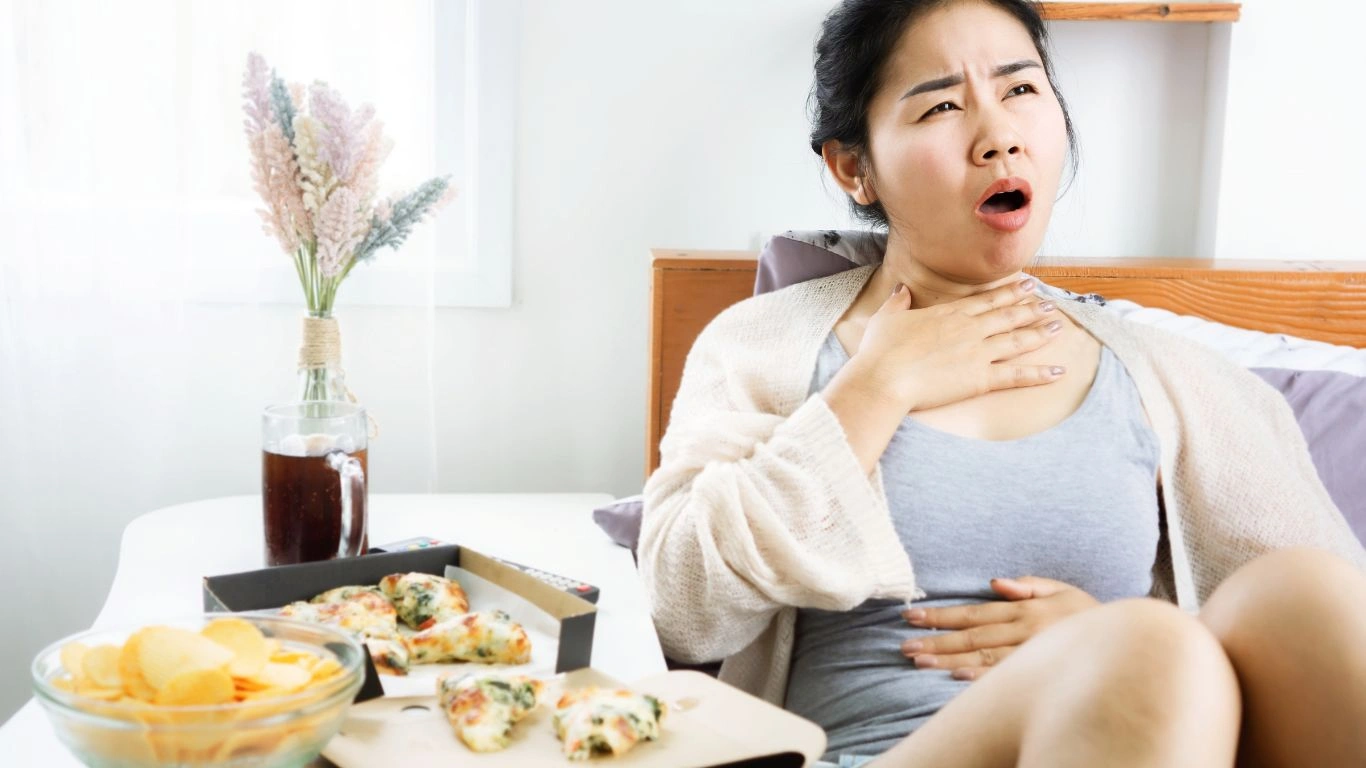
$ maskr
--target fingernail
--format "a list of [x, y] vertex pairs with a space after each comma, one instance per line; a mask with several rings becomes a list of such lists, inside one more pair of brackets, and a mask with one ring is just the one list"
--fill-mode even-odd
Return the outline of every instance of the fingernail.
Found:
[[1034, 278], [1026, 278], [1019, 283], [1019, 288], [1023, 291], [1032, 291], [1036, 284]]
[[894, 289], [892, 293], [893, 296], [899, 295], [903, 288], [903, 284], [898, 284]]
[[1065, 368], [1060, 366], [1054, 366], [1049, 369], [1050, 376], [1062, 376], [1065, 372]]
[[972, 673], [966, 670], [960, 669], [952, 671], [952, 678], [960, 680], [969, 680], [973, 679]]
[[1045, 302], [1040, 305], [1040, 312], [1046, 313], [1054, 311], [1057, 308], [1053, 302]]
[[937, 663], [937, 658], [931, 655], [919, 655], [914, 658], [914, 663], [917, 668], [933, 668]]
[[923, 643], [919, 641], [910, 641], [903, 644], [902, 649], [905, 654], [913, 654], [923, 650]]
[[922, 609], [910, 609], [903, 613], [903, 615], [908, 621], [914, 622], [923, 621], [925, 618], [925, 611]]
[[1053, 321], [1046, 326], [1046, 330], [1050, 335], [1058, 333], [1061, 329], [1061, 323], [1058, 321]]

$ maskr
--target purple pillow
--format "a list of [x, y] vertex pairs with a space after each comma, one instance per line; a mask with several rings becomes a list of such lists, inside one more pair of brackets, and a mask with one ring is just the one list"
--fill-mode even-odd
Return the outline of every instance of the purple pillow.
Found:
[[1306, 371], [1271, 368], [1250, 369], [1282, 393], [1290, 405], [1307, 442], [1314, 465], [1328, 492], [1359, 539], [1366, 545], [1366, 475], [1363, 465], [1366, 455], [1366, 421], [1360, 417], [1366, 410], [1366, 378], [1335, 371]]
[[[1366, 411], [1366, 378], [1333, 371], [1302, 371], [1287, 369], [1263, 368], [1251, 370], [1281, 392], [1291, 406], [1307, 442], [1316, 470], [1330, 495], [1361, 542], [1366, 545], [1366, 473], [1361, 465], [1366, 452], [1366, 422], [1358, 415]], [[880, 261], [885, 250], [886, 235], [873, 232], [828, 230], [811, 232], [788, 232], [770, 239], [759, 256], [754, 294], [759, 294]], [[639, 497], [631, 497], [594, 512], [594, 519], [618, 543], [634, 550], [639, 533], [642, 504]]]

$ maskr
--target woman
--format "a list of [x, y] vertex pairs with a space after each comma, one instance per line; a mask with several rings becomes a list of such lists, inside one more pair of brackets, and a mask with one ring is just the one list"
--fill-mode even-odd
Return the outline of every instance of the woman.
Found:
[[1324, 490], [1285, 401], [1249, 373], [1190, 343], [1126, 323], [1036, 284], [1022, 272], [1043, 238], [1073, 132], [1052, 81], [1043, 26], [1031, 4], [1018, 0], [846, 0], [828, 16], [817, 48], [812, 145], [859, 213], [888, 230], [883, 263], [756, 297], [727, 310], [702, 333], [689, 356], [657, 470], [647, 485], [640, 557], [665, 651], [684, 661], [724, 660], [722, 678], [814, 720], [829, 733], [829, 760], [895, 766], [1098, 766], [1359, 765], [1366, 754], [1366, 555]]

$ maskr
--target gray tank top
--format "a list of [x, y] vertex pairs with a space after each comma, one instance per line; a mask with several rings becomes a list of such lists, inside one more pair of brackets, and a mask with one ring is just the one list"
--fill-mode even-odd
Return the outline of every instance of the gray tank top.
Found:
[[[893, 524], [916, 569], [918, 585], [928, 593], [916, 606], [935, 607], [999, 600], [988, 584], [991, 578], [1033, 575], [1059, 580], [1080, 587], [1102, 602], [1149, 594], [1159, 535], [1156, 477], [1159, 456], [1156, 436], [1147, 425], [1135, 385], [1111, 350], [1103, 347], [1094, 383], [1077, 411], [1046, 431], [1013, 441], [986, 441], [949, 434], [905, 418], [880, 460]], [[899, 650], [906, 639], [940, 632], [910, 627], [901, 616], [902, 602], [872, 599], [849, 612], [800, 609], [785, 708], [822, 726], [829, 736], [828, 760], [840, 754], [879, 755], [918, 727], [970, 683], [953, 679], [949, 670], [918, 670]], [[849, 357], [832, 332], [820, 352], [810, 391], [821, 391]]]

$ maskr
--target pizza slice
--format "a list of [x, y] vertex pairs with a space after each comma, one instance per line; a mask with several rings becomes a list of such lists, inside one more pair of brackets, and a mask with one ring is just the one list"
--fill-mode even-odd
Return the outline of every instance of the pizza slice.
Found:
[[513, 726], [536, 708], [544, 688], [544, 682], [528, 676], [485, 674], [445, 675], [438, 680], [437, 689], [442, 706], [456, 734], [474, 752], [491, 752], [506, 748], [510, 742]]
[[404, 638], [396, 628], [370, 627], [355, 633], [355, 639], [365, 645], [379, 673], [399, 676], [408, 675], [411, 663], [411, 655]]
[[525, 629], [502, 611], [486, 611], [466, 614], [447, 619], [406, 638], [412, 662], [416, 664], [454, 662], [472, 662], [496, 664], [522, 664], [530, 661], [531, 645]]
[[377, 587], [361, 586], [346, 586], [329, 590], [314, 597], [310, 602], [314, 604], [353, 604], [356, 610], [370, 612], [396, 625], [396, 610], [392, 602]]
[[553, 723], [557, 735], [563, 743], [564, 754], [571, 760], [585, 760], [598, 755], [620, 756], [631, 749], [641, 740], [658, 740], [666, 713], [665, 705], [657, 698], [623, 689], [609, 690], [590, 687], [566, 692], [557, 703]]
[[469, 609], [468, 597], [458, 583], [440, 576], [415, 572], [404, 574], [391, 574], [380, 580], [379, 589], [393, 604], [396, 609], [398, 619], [413, 629], [424, 630], [439, 622], [467, 613]]
[[368, 628], [395, 629], [397, 625], [396, 611], [392, 603], [382, 594], [373, 588], [359, 587], [343, 587], [324, 592], [308, 602], [296, 602], [286, 606], [281, 611], [282, 615], [306, 621], [340, 627], [354, 631], [360, 631]]
[[409, 651], [397, 629], [396, 611], [388, 599], [375, 588], [365, 587], [343, 587], [324, 592], [308, 602], [294, 602], [281, 609], [281, 616], [340, 628], [348, 631], [357, 641], [366, 644], [378, 672], [396, 675], [406, 675], [409, 669]]

